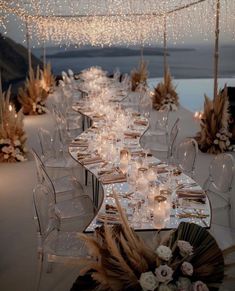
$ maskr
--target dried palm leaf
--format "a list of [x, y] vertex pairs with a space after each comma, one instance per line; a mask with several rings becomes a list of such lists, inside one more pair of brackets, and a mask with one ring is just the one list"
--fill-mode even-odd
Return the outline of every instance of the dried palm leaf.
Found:
[[215, 154], [221, 153], [231, 149], [230, 142], [231, 134], [228, 129], [229, 115], [228, 110], [229, 104], [227, 94], [227, 88], [225, 84], [224, 90], [219, 92], [215, 99], [216, 100], [211, 101], [205, 94], [204, 108], [204, 112], [200, 123], [201, 129], [199, 133], [197, 134], [196, 138], [198, 142], [199, 148], [204, 152]]
[[165, 109], [172, 110], [177, 110], [177, 109], [179, 105], [179, 99], [178, 95], [175, 90], [176, 88], [173, 84], [171, 75], [169, 70], [168, 68], [164, 82], [160, 82], [154, 90], [153, 98], [152, 100], [153, 104], [153, 108], [157, 110], [167, 110]]
[[25, 88], [20, 88], [18, 92], [18, 99], [23, 109], [23, 113], [27, 115], [35, 115], [42, 114], [46, 112], [45, 106], [45, 102], [48, 95], [48, 93], [41, 87], [40, 72], [39, 67], [38, 65], [35, 75], [32, 68], [30, 68], [29, 75], [29, 76], [26, 80], [24, 87]]
[[46, 63], [41, 71], [40, 69], [41, 79], [41, 87], [48, 93], [53, 90], [53, 89], [55, 85], [55, 79], [52, 73], [51, 66], [50, 62], [49, 64], [48, 62], [47, 65]]
[[1, 88], [0, 93], [0, 162], [12, 162], [21, 161], [25, 160], [26, 146], [25, 147], [26, 139], [26, 135], [23, 128], [23, 114], [21, 109], [17, 114], [14, 106], [10, 102], [10, 98], [11, 90], [9, 86], [8, 91], [3, 93]]
[[[71, 291], [99, 290], [112, 291], [130, 291], [143, 290], [140, 282], [140, 278], [143, 273], [154, 272], [155, 268], [167, 264], [173, 271], [173, 275], [171, 283], [176, 288], [178, 278], [183, 276], [181, 268], [184, 261], [190, 262], [193, 266], [193, 273], [190, 277], [191, 282], [202, 281], [212, 290], [218, 290], [218, 289], [224, 278], [225, 267], [223, 254], [212, 235], [204, 228], [196, 224], [183, 222], [179, 225], [178, 229], [165, 236], [160, 244], [164, 243], [167, 246], [172, 250], [172, 258], [167, 262], [158, 257], [154, 250], [150, 249], [136, 234], [130, 227], [126, 217], [121, 207], [116, 194], [114, 194], [119, 215], [120, 225], [108, 226], [106, 223], [101, 227], [97, 229], [95, 238], [87, 237], [83, 235], [80, 236], [92, 250], [93, 259], [82, 261], [85, 265]], [[185, 258], [181, 256], [177, 243], [180, 239], [189, 243], [193, 246], [193, 253]], [[227, 255], [235, 251], [235, 246], [225, 249], [224, 254]], [[231, 262], [226, 268], [235, 265]], [[84, 282], [90, 281], [89, 285]]]
[[147, 66], [147, 62], [142, 59], [141, 60], [139, 64], [139, 67], [132, 70], [131, 75], [132, 91], [136, 91], [139, 85], [143, 85], [145, 88], [147, 84], [148, 73]]

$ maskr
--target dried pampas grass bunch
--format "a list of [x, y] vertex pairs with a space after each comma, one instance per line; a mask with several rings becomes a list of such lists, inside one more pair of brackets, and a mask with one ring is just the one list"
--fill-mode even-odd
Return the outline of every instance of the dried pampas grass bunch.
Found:
[[[120, 218], [120, 224], [111, 226], [106, 223], [101, 227], [96, 230], [96, 237], [92, 237], [81, 234], [80, 239], [84, 240], [91, 257], [80, 262], [84, 265], [78, 278], [70, 291], [100, 290], [105, 291], [136, 291], [146, 290], [150, 291], [175, 290], [218, 290], [219, 286], [224, 278], [224, 257], [215, 240], [205, 228], [192, 223], [182, 222], [176, 230], [163, 235], [158, 232], [151, 247], [146, 244], [130, 227], [126, 217], [118, 201], [117, 195], [114, 193], [117, 207]], [[226, 250], [227, 253], [233, 252], [235, 247]]]
[[26, 135], [23, 128], [23, 118], [24, 116], [21, 109], [17, 114], [14, 106], [10, 102], [10, 87], [7, 92], [2, 92], [0, 87], [0, 162], [13, 162], [24, 161], [26, 152], [27, 152], [25, 144], [26, 142]]
[[175, 90], [176, 87], [175, 87], [172, 82], [172, 78], [169, 69], [168, 69], [165, 77], [164, 82], [160, 82], [154, 90], [153, 99], [153, 107], [157, 110], [177, 110], [177, 109], [179, 105], [179, 99], [178, 95]]
[[44, 89], [48, 94], [52, 92], [54, 92], [53, 91], [55, 84], [55, 79], [52, 73], [51, 66], [50, 62], [49, 64], [48, 62], [47, 65], [46, 63], [41, 71], [40, 69], [41, 79], [40, 84], [43, 90]]
[[229, 131], [229, 115], [228, 111], [229, 103], [227, 93], [227, 87], [225, 86], [223, 91], [220, 91], [219, 93], [213, 101], [211, 100], [205, 95], [204, 107], [204, 111], [202, 116], [200, 125], [201, 129], [199, 133], [198, 133], [196, 137], [200, 150], [207, 153], [216, 154], [224, 152], [233, 149], [230, 143], [230, 139], [232, 135]]
[[131, 73], [131, 77], [132, 91], [136, 91], [136, 90], [140, 84], [141, 85], [145, 87], [147, 86], [148, 71], [147, 68], [147, 61], [145, 61], [142, 59], [141, 58], [138, 69], [133, 69]]
[[48, 93], [42, 88], [41, 84], [40, 75], [40, 70], [38, 65], [35, 75], [32, 68], [30, 68], [29, 72], [29, 76], [26, 80], [24, 88], [20, 88], [18, 92], [18, 99], [23, 109], [23, 113], [27, 115], [35, 115], [44, 114], [46, 111], [45, 102], [48, 95]]

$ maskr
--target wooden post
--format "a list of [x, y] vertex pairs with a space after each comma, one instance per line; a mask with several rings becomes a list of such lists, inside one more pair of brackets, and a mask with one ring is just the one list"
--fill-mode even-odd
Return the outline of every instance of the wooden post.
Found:
[[28, 64], [29, 72], [32, 67], [31, 53], [30, 42], [30, 38], [28, 24], [27, 17], [26, 20], [26, 39], [28, 54]]
[[166, 83], [167, 67], [167, 38], [166, 23], [166, 15], [164, 15], [164, 84]]
[[216, 17], [215, 38], [214, 55], [214, 101], [216, 97], [218, 92], [218, 70], [219, 52], [219, 25], [220, 7], [220, 0], [217, 0], [216, 7]]
[[46, 65], [46, 53], [45, 40], [43, 43], [43, 67], [47, 66]]

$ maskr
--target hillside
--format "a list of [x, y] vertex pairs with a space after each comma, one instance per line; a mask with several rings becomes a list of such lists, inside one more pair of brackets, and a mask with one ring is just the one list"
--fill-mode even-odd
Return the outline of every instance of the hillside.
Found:
[[[0, 67], [2, 78], [2, 83], [6, 85], [10, 84], [10, 83], [19, 81], [24, 80], [27, 74], [28, 70], [28, 60], [27, 49], [23, 46], [15, 42], [11, 39], [7, 37], [3, 37], [0, 33]], [[39, 59], [32, 55], [32, 65], [34, 68], [41, 63]]]

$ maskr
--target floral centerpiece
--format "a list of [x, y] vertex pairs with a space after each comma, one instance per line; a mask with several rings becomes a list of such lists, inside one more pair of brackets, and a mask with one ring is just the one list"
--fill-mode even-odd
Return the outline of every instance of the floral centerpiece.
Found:
[[131, 73], [131, 77], [132, 91], [136, 91], [139, 85], [142, 85], [144, 87], [148, 86], [147, 85], [148, 72], [147, 67], [147, 62], [142, 59], [141, 58], [138, 69], [133, 69]]
[[48, 94], [52, 92], [55, 84], [55, 79], [52, 73], [51, 67], [50, 63], [46, 63], [48, 64], [45, 64], [42, 70], [40, 70], [41, 78], [40, 85]]
[[210, 100], [205, 94], [204, 108], [204, 112], [203, 112], [200, 124], [201, 129], [198, 133], [196, 137], [199, 147], [201, 151], [216, 154], [231, 150], [233, 150], [230, 141], [232, 135], [229, 131], [229, 119], [230, 117], [228, 111], [229, 104], [228, 99], [226, 85], [224, 90], [219, 92], [219, 93], [214, 100]]
[[95, 238], [81, 234], [80, 238], [84, 240], [88, 248], [91, 257], [82, 261], [85, 267], [81, 271], [80, 275], [73, 285], [71, 291], [83, 290], [122, 291], [169, 291], [173, 290], [184, 291], [198, 291], [217, 290], [224, 279], [225, 273], [225, 269], [224, 256], [235, 249], [233, 247], [223, 252], [219, 248], [215, 240], [205, 228], [195, 224], [182, 222], [177, 229], [166, 234], [157, 233], [155, 244], [150, 247], [131, 229], [116, 197], [115, 196], [117, 207], [120, 217], [120, 224], [112, 226], [105, 224], [100, 228], [96, 229]]
[[31, 68], [29, 72], [29, 76], [26, 80], [24, 88], [20, 88], [18, 94], [18, 99], [23, 109], [23, 113], [27, 115], [38, 115], [43, 114], [47, 111], [46, 110], [45, 102], [48, 95], [48, 94], [46, 90], [42, 88], [41, 84], [39, 67], [37, 67], [36, 74], [34, 74], [34, 72], [32, 68]]
[[21, 109], [17, 114], [14, 107], [14, 106], [10, 104], [10, 87], [6, 93], [4, 93], [2, 91], [0, 87], [0, 162], [15, 162], [27, 160], [26, 159], [25, 155], [27, 151], [25, 144], [26, 142], [26, 135], [23, 128], [23, 113]]
[[154, 90], [152, 99], [153, 101], [153, 107], [157, 110], [177, 110], [177, 109], [179, 105], [179, 99], [178, 95], [175, 90], [176, 87], [175, 87], [172, 82], [172, 78], [169, 69], [168, 69], [165, 77], [164, 82], [160, 82]]

